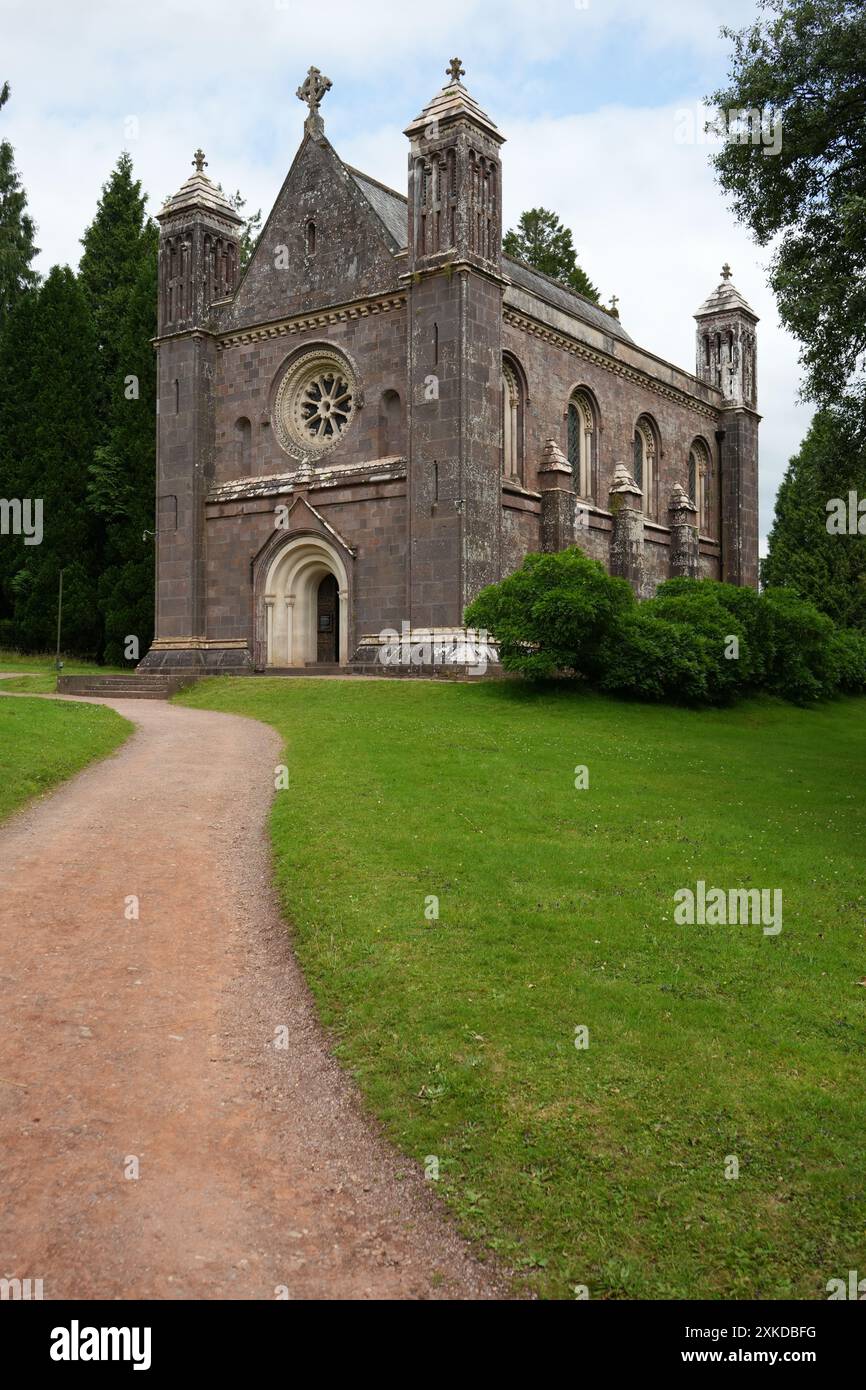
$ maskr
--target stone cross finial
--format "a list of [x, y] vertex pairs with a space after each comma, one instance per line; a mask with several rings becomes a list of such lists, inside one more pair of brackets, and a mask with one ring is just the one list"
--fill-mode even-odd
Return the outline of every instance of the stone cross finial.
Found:
[[459, 82], [465, 72], [460, 59], [455, 57], [451, 59], [449, 64], [445, 71], [450, 78], [452, 83]]
[[311, 115], [318, 115], [319, 107], [324, 96], [332, 86], [331, 80], [322, 74], [318, 68], [311, 65], [304, 81], [297, 90], [296, 94], [299, 99], [307, 104]]
[[619, 297], [613, 294], [610, 299], [610, 304], [609, 306], [611, 315], [619, 319], [619, 314], [618, 309]]
[[726, 282], [730, 279], [732, 274], [730, 266], [726, 261], [722, 268], [722, 279]]
[[195, 165], [196, 172], [200, 174], [203, 173], [203, 168], [207, 165], [208, 161], [206, 160], [204, 152], [200, 148], [197, 149], [191, 162]]

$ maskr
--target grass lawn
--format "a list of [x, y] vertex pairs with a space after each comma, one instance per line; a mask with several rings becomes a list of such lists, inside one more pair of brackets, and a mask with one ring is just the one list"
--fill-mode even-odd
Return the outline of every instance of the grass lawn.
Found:
[[[2, 688], [7, 691], [39, 694], [56, 692], [56, 680], [55, 657], [53, 653], [27, 654], [0, 648], [0, 672], [21, 672], [10, 679], [3, 679]], [[94, 663], [61, 656], [63, 663], [62, 674], [69, 675], [95, 674], [100, 675], [117, 674], [134, 670], [135, 662], [126, 667], [99, 666]]]
[[[130, 723], [106, 707], [75, 703], [6, 698], [0, 694], [0, 820], [26, 801], [49, 790], [81, 769], [92, 760], [105, 756], [118, 747], [133, 730]], [[3, 688], [18, 682], [1, 682]]]
[[[339, 1050], [392, 1137], [417, 1164], [438, 1158], [440, 1190], [468, 1232], [503, 1254], [541, 1295], [570, 1298], [584, 1284], [592, 1298], [826, 1298], [826, 1281], [866, 1267], [866, 1087], [864, 1083], [866, 700], [847, 700], [806, 711], [765, 699], [720, 712], [655, 708], [507, 683], [474, 685], [222, 678], [206, 681], [178, 697], [181, 703], [251, 715], [276, 725], [285, 740], [291, 788], [276, 793], [272, 824], [279, 888], [308, 980]], [[703, 878], [708, 886], [781, 888], [785, 907], [781, 934], [768, 937], [759, 926], [675, 925], [673, 894]], [[575, 790], [575, 766], [589, 768], [589, 789]], [[439, 898], [439, 920], [424, 916], [430, 894]], [[579, 1026], [589, 1029], [589, 1048], [574, 1046]]]

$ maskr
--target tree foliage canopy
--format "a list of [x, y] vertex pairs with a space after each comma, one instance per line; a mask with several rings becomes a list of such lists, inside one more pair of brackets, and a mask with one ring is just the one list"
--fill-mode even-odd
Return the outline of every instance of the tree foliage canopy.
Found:
[[768, 588], [783, 586], [793, 590], [841, 625], [866, 630], [866, 514], [853, 513], [857, 531], [828, 532], [828, 503], [837, 498], [848, 508], [849, 493], [866, 502], [866, 426], [857, 407], [851, 403], [818, 411], [798, 454], [792, 458], [777, 495], [774, 520], [768, 541], [768, 553], [762, 564], [762, 581]]
[[730, 118], [731, 111], [760, 111], [766, 126], [781, 120], [781, 147], [776, 154], [759, 142], [729, 140], [713, 157], [720, 184], [733, 198], [734, 209], [762, 247], [776, 242], [769, 276], [783, 323], [800, 341], [806, 394], [820, 403], [833, 403], [853, 389], [858, 395], [864, 387], [864, 354], [866, 350], [866, 8], [861, 0], [762, 0], [762, 16], [743, 31], [722, 30], [734, 45], [728, 84], [709, 99]]
[[567, 285], [595, 303], [599, 303], [599, 291], [577, 263], [571, 230], [563, 225], [555, 213], [543, 208], [535, 208], [522, 213], [517, 228], [508, 231], [502, 241], [505, 254], [526, 262], [535, 268]]
[[[18, 297], [26, 290], [35, 286], [38, 278], [30, 263], [39, 252], [34, 242], [35, 224], [27, 212], [27, 198], [15, 165], [13, 147], [5, 138], [0, 143], [0, 328], [4, 322]], [[0, 112], [10, 97], [10, 84], [4, 83], [0, 89]]]

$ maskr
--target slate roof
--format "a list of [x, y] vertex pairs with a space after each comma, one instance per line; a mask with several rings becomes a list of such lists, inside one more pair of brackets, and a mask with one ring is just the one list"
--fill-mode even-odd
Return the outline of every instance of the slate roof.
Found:
[[397, 250], [407, 247], [408, 235], [407, 225], [408, 205], [406, 198], [351, 166], [345, 165], [346, 168], [384, 226]]
[[741, 294], [729, 279], [723, 279], [714, 291], [695, 312], [695, 318], [702, 317], [720, 312], [726, 312], [734, 310], [745, 310], [757, 323], [758, 317]]
[[554, 279], [519, 260], [503, 255], [503, 271], [515, 285], [537, 296], [561, 311], [579, 318], [606, 334], [627, 342], [633, 341], [615, 316]]
[[157, 214], [158, 219], [179, 211], [197, 207], [203, 208], [240, 224], [243, 220], [218, 187], [202, 172], [195, 172], [173, 196], [169, 198]]
[[[633, 341], [617, 318], [545, 274], [536, 270], [524, 262], [503, 255], [503, 270], [516, 286], [537, 296], [561, 311], [583, 320], [605, 334], [626, 342]], [[384, 226], [396, 248], [405, 250], [408, 240], [407, 217], [408, 204], [405, 197], [354, 168], [346, 165], [348, 171]]]
[[503, 140], [495, 124], [487, 114], [485, 114], [460, 80], [452, 80], [441, 89], [408, 127], [404, 133], [411, 135], [423, 130], [432, 124], [442, 125], [461, 116], [468, 116], [475, 124], [484, 129], [501, 144]]

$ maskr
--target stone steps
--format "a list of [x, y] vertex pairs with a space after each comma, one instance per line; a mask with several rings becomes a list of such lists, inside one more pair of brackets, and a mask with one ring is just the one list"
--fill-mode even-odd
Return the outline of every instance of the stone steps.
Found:
[[107, 698], [155, 699], [166, 700], [179, 690], [192, 683], [196, 677], [189, 676], [131, 673], [127, 675], [108, 675], [58, 676], [57, 693], [80, 696], [89, 696]]

